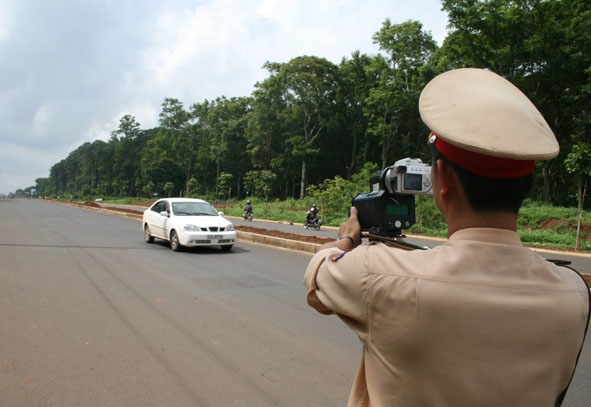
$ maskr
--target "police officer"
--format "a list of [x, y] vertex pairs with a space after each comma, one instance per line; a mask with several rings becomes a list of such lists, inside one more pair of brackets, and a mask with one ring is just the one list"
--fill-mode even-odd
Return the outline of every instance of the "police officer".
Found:
[[583, 343], [589, 316], [589, 290], [580, 275], [570, 269], [558, 267], [522, 245], [516, 230], [518, 211], [531, 185], [535, 161], [551, 159], [559, 153], [559, 146], [549, 126], [529, 99], [509, 82], [490, 71], [469, 68], [450, 71], [435, 78], [423, 90], [418, 104], [422, 119], [432, 132], [428, 137], [433, 153], [431, 174], [434, 199], [448, 226], [448, 239], [445, 244], [429, 250], [405, 251], [378, 243], [362, 244], [356, 208], [352, 208], [350, 218], [340, 226], [338, 240], [324, 245], [312, 258], [304, 277], [308, 304], [323, 314], [336, 314], [356, 333], [363, 344], [362, 360], [350, 394], [349, 406], [551, 406], [560, 405], [575, 369], [577, 358]]

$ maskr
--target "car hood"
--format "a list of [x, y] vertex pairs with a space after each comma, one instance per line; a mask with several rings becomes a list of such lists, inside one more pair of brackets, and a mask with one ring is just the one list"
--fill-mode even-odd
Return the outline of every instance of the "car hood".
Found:
[[232, 223], [225, 218], [221, 216], [176, 216], [176, 221], [184, 224], [188, 224], [195, 225], [201, 227], [208, 227], [212, 226], [221, 227], [226, 227]]

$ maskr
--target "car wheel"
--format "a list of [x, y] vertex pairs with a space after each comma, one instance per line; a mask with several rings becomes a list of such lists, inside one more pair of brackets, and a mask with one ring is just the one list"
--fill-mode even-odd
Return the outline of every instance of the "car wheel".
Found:
[[172, 230], [170, 236], [170, 246], [173, 251], [177, 252], [182, 250], [182, 247], [179, 241], [178, 235], [177, 235], [176, 231]]
[[146, 224], [144, 228], [144, 232], [145, 242], [148, 243], [153, 243], [154, 241], [154, 237], [152, 236], [148, 225]]
[[225, 246], [221, 246], [222, 251], [227, 252], [231, 250], [233, 246], [234, 245], [223, 245]]

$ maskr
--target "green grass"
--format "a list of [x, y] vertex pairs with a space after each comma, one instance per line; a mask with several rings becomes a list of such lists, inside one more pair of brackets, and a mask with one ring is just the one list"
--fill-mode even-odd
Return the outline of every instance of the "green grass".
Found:
[[109, 203], [111, 204], [132, 205], [147, 205], [155, 201], [155, 199], [141, 198], [105, 198], [103, 202]]
[[[275, 201], [267, 204], [263, 201], [253, 199], [253, 215], [255, 219], [263, 219], [296, 223], [303, 223], [307, 210], [309, 210], [312, 204], [307, 205], [304, 201], [297, 200]], [[216, 205], [216, 208], [223, 211], [227, 216], [242, 216], [243, 210], [246, 204], [245, 201], [235, 201], [225, 205]], [[341, 222], [347, 218], [343, 216]], [[336, 225], [341, 224], [338, 221]]]
[[[523, 242], [532, 246], [541, 246], [562, 249], [574, 249], [576, 241], [577, 223], [577, 208], [556, 207], [549, 205], [545, 205], [535, 202], [526, 201], [520, 212], [518, 223], [518, 232]], [[591, 213], [588, 211], [584, 211], [582, 217], [582, 229], [580, 239], [580, 250], [587, 251], [591, 251], [591, 237], [588, 232], [591, 228]]]

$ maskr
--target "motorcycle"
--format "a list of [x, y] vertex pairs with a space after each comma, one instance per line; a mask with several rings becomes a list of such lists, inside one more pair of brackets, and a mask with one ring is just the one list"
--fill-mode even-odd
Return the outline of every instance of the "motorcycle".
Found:
[[252, 221], [253, 219], [253, 214], [252, 212], [244, 211], [243, 214], [243, 219], [248, 221]]
[[307, 229], [311, 227], [316, 230], [320, 230], [320, 228], [322, 224], [322, 220], [320, 217], [310, 218], [310, 216], [307, 216], [305, 221], [304, 224], [304, 228]]

